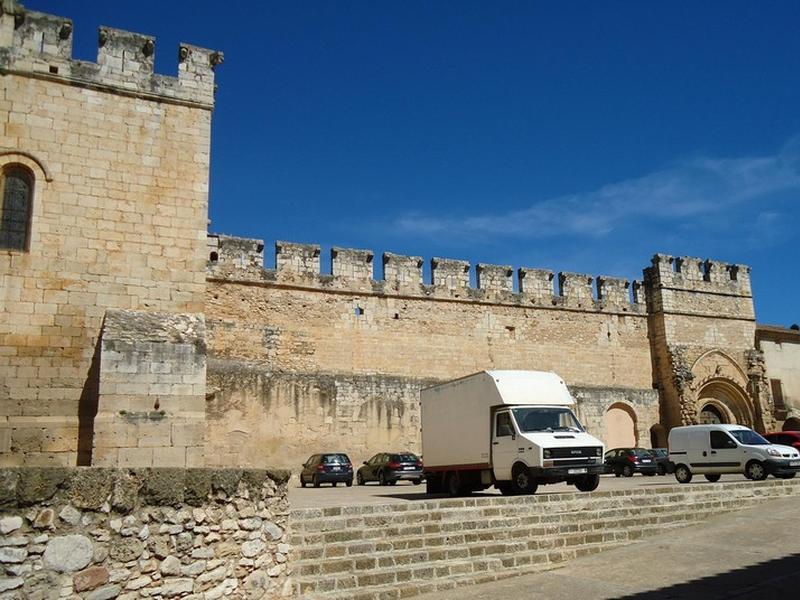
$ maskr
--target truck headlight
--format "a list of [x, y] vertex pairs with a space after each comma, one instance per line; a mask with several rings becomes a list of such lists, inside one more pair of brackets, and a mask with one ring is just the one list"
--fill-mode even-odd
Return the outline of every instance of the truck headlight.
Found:
[[767, 448], [766, 451], [768, 455], [773, 456], [781, 456], [780, 451], [777, 450], [773, 448]]
[[602, 454], [602, 448], [598, 447], [596, 448], [595, 449], [595, 456], [600, 457]]
[[546, 458], [551, 458], [552, 454], [552, 451], [549, 449], [544, 449], [543, 453], [543, 457]]

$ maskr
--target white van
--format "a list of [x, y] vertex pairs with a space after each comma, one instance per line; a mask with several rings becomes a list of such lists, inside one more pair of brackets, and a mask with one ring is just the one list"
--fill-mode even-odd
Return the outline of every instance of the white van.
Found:
[[675, 476], [678, 482], [687, 484], [691, 481], [693, 474], [703, 474], [708, 481], [715, 482], [725, 473], [741, 473], [751, 480], [763, 480], [770, 474], [780, 478], [791, 479], [800, 469], [800, 453], [792, 447], [772, 444], [753, 430], [740, 425], [709, 424], [675, 427], [670, 431], [668, 440], [669, 450], [669, 459], [675, 466]]

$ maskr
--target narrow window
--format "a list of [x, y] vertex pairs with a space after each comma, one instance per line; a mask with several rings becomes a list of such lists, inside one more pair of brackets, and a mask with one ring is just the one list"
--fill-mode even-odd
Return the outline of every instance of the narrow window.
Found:
[[785, 404], [782, 387], [780, 379], [770, 379], [771, 388], [775, 409], [780, 410], [785, 410], [786, 407]]
[[2, 173], [2, 211], [0, 218], [0, 248], [16, 250], [27, 250], [28, 246], [32, 201], [33, 177], [27, 169], [19, 166], [11, 166], [4, 169]]

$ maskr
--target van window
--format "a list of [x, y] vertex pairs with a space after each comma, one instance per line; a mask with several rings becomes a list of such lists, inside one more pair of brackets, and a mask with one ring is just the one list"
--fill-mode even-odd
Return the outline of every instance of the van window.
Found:
[[511, 421], [510, 413], [506, 412], [497, 414], [496, 425], [496, 437], [505, 437], [513, 435], [514, 430]]
[[737, 446], [736, 442], [728, 435], [724, 432], [720, 431], [710, 431], [710, 447], [713, 449], [719, 449], [736, 448]]
[[738, 430], [731, 431], [731, 434], [741, 443], [745, 445], [768, 445], [771, 443], [757, 433], [749, 429], [744, 429]]

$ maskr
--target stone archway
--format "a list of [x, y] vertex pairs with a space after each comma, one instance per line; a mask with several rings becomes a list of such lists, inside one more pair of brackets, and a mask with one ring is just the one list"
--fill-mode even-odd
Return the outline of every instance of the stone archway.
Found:
[[713, 379], [706, 382], [698, 392], [696, 405], [697, 423], [718, 423], [739, 424], [751, 427], [755, 426], [755, 420], [751, 402], [745, 390], [728, 379]]
[[793, 417], [786, 420], [783, 425], [782, 430], [785, 431], [800, 431], [800, 418]]
[[611, 405], [606, 411], [604, 418], [604, 424], [606, 448], [630, 447], [634, 447], [638, 445], [637, 426], [637, 419], [634, 411], [631, 407], [624, 403], [619, 402]]

